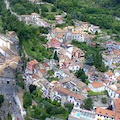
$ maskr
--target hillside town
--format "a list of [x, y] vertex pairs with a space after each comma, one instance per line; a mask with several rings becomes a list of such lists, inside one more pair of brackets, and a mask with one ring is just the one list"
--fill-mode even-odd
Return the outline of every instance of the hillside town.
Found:
[[[50, 98], [52, 101], [56, 100], [64, 106], [65, 103], [68, 102], [75, 105], [72, 111], [69, 116], [69, 120], [105, 120], [103, 119], [110, 120], [120, 120], [120, 111], [118, 110], [119, 106], [120, 98], [120, 86], [119, 82], [120, 78], [120, 70], [118, 69], [119, 65], [119, 61], [120, 43], [110, 39], [103, 44], [101, 43], [104, 48], [102, 52], [103, 61], [105, 65], [109, 67], [108, 71], [104, 73], [99, 71], [93, 66], [87, 65], [85, 62], [85, 51], [82, 50], [71, 44], [73, 39], [80, 42], [85, 42], [91, 46], [95, 47], [97, 43], [93, 43], [92, 39], [96, 36], [95, 35], [96, 30], [99, 34], [102, 32], [98, 26], [90, 25], [86, 22], [82, 22], [81, 26], [69, 26], [63, 29], [59, 28], [53, 28], [48, 35], [48, 41], [45, 47], [54, 48], [54, 55], [56, 52], [59, 60], [55, 60], [54, 58], [50, 60], [45, 59], [43, 63], [40, 63], [36, 60], [32, 60], [27, 63], [27, 66], [24, 74], [24, 78], [27, 85], [35, 85], [41, 88], [44, 97]], [[88, 96], [95, 100], [93, 102], [93, 110], [88, 111], [80, 107], [83, 105], [84, 101]], [[76, 73], [79, 69], [83, 69], [84, 73], [88, 78], [88, 84], [86, 84], [76, 77], [74, 73]], [[102, 97], [106, 97], [108, 103], [104, 104], [101, 101]], [[49, 76], [49, 71], [53, 71], [53, 75]], [[90, 93], [90, 91], [97, 94], [93, 96]], [[108, 93], [106, 94], [99, 94], [105, 91]], [[83, 31], [88, 31], [92, 33], [90, 34]], [[51, 77], [53, 80], [49, 80], [48, 77]], [[110, 105], [113, 109], [108, 109]], [[53, 78], [58, 78], [54, 80]]]
[[[112, 36], [106, 34], [100, 26], [89, 23], [90, 22], [74, 20], [72, 25], [67, 25], [65, 18], [63, 15], [55, 15], [54, 23], [51, 24], [44, 19], [37, 13], [34, 12], [29, 15], [19, 15], [19, 21], [25, 23], [27, 26], [47, 28], [49, 29], [48, 33], [43, 34], [39, 32], [37, 34], [44, 36], [47, 42], [42, 44], [46, 50], [51, 50], [52, 56], [51, 54], [50, 59], [44, 57], [43, 61], [40, 61], [34, 57], [27, 54], [27, 50], [22, 46], [20, 42], [21, 33], [19, 37], [16, 29], [12, 31], [7, 31], [6, 34], [1, 33], [0, 36], [0, 93], [7, 100], [3, 103], [8, 102], [9, 109], [5, 109], [4, 104], [0, 109], [0, 115], [2, 120], [5, 120], [5, 115], [6, 117], [9, 112], [12, 116], [12, 120], [65, 120], [56, 113], [49, 116], [48, 112], [45, 119], [40, 118], [36, 115], [34, 113], [38, 114], [42, 117], [43, 112], [49, 111], [50, 113], [50, 108], [53, 107], [53, 114], [59, 106], [63, 110], [67, 111], [66, 104], [70, 106], [71, 110], [68, 113], [67, 119], [70, 120], [120, 120], [120, 42], [115, 40]], [[24, 94], [26, 91], [31, 94], [31, 103], [29, 106], [29, 97], [25, 100]], [[36, 5], [42, 4], [44, 3], [37, 0], [29, 0], [29, 2]], [[59, 108], [60, 114], [64, 116], [64, 114]], [[25, 36], [29, 37], [26, 32]], [[63, 28], [62, 24], [66, 24]], [[30, 48], [34, 51], [35, 48]], [[50, 105], [47, 109], [47, 104]], [[32, 118], [33, 116], [39, 118]], [[23, 49], [21, 54], [21, 48]], [[42, 109], [37, 109], [37, 107]]]

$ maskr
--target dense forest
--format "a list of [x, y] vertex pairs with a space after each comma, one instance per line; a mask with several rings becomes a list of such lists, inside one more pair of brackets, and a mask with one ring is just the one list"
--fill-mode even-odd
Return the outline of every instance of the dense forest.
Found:
[[30, 14], [34, 12], [39, 13], [39, 9], [37, 5], [33, 4], [32, 4], [27, 0], [8, 0], [10, 3], [10, 5], [13, 11], [14, 11], [18, 14], [22, 15], [23, 14]]

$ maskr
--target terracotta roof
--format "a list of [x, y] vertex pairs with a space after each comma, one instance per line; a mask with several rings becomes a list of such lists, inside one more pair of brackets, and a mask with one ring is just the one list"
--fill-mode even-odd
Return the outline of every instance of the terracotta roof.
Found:
[[51, 42], [54, 44], [58, 42], [60, 42], [54, 38], [50, 40], [52, 41]]
[[80, 34], [80, 31], [78, 30], [74, 30], [76, 29], [72, 30], [72, 34]]
[[64, 34], [65, 33], [60, 33], [62, 34], [57, 34], [56, 37], [59, 38], [63, 38]]
[[40, 72], [43, 74], [47, 73], [46, 72], [46, 70], [44, 69], [40, 69]]
[[120, 55], [120, 50], [113, 50], [113, 51], [116, 55]]
[[35, 74], [32, 76], [32, 78], [37, 79], [39, 78], [39, 76]]
[[113, 118], [115, 117], [115, 112], [113, 111], [101, 108], [97, 108], [96, 113], [96, 114], [105, 116]]
[[90, 91], [90, 88], [88, 87], [85, 89], [88, 91]]
[[101, 82], [93, 82], [91, 83], [94, 88], [104, 87], [103, 86], [105, 85]]
[[40, 63], [36, 60], [31, 60], [33, 61], [29, 61], [28, 64], [33, 65]]
[[114, 103], [115, 107], [115, 111], [120, 112], [120, 98], [119, 98], [115, 100]]
[[118, 112], [116, 112], [115, 116], [115, 120], [120, 120], [120, 113]]
[[84, 98], [85, 97], [79, 94], [77, 94], [68, 90], [68, 89], [61, 87], [57, 87], [53, 90], [56, 91], [59, 93], [66, 95], [68, 95], [75, 98], [77, 100], [83, 100]]
[[113, 74], [113, 72], [112, 71], [108, 71], [106, 74], [109, 76], [112, 76]]
[[116, 93], [120, 94], [120, 90], [117, 90]]
[[49, 67], [49, 66], [45, 61], [43, 64], [44, 67]]
[[117, 78], [118, 82], [120, 80], [120, 76], [118, 76]]

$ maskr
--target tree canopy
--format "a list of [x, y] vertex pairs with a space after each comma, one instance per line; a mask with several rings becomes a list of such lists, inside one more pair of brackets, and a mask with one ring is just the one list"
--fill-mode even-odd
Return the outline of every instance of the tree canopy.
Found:
[[83, 107], [84, 108], [88, 110], [94, 109], [93, 108], [93, 102], [91, 98], [88, 98], [84, 100]]
[[28, 108], [32, 103], [32, 98], [30, 93], [29, 92], [25, 92], [23, 96], [23, 106], [24, 108]]

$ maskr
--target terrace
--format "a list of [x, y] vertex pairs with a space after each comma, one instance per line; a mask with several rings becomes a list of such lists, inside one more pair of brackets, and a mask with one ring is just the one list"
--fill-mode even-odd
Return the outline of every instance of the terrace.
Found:
[[94, 120], [95, 116], [95, 113], [93, 112], [81, 109], [78, 109], [74, 108], [69, 116], [68, 120]]

